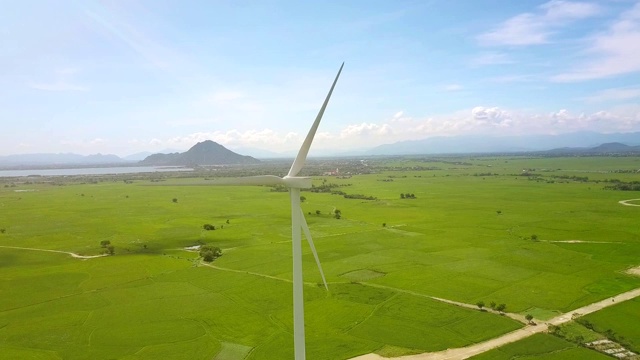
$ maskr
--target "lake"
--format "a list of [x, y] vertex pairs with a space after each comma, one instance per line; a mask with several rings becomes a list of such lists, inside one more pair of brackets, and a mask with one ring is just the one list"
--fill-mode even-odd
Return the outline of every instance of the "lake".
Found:
[[167, 172], [190, 171], [194, 170], [190, 168], [178, 167], [164, 167], [141, 166], [137, 167], [112, 167], [76, 168], [44, 169], [30, 169], [26, 170], [22, 169], [18, 170], [0, 170], [0, 177], [24, 177], [33, 175], [38, 176], [64, 176], [87, 175], [127, 174], [157, 172]]

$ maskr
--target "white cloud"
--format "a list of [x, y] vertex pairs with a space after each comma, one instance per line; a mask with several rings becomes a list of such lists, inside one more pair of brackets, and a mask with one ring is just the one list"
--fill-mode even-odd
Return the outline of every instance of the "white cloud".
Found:
[[482, 45], [495, 46], [508, 45], [512, 46], [535, 45], [548, 43], [551, 36], [559, 29], [566, 26], [572, 21], [587, 18], [598, 14], [599, 7], [591, 3], [554, 0], [539, 6], [539, 12], [533, 13], [525, 13], [519, 14], [507, 20], [490, 31], [486, 33], [479, 35], [478, 39]]
[[478, 107], [474, 107], [471, 112], [474, 120], [476, 120], [478, 124], [492, 123], [493, 124], [500, 124], [508, 122], [511, 119], [508, 112], [497, 107], [486, 108], [480, 106]]
[[589, 45], [585, 53], [587, 60], [575, 69], [553, 77], [552, 80], [560, 82], [571, 82], [605, 78], [640, 71], [640, 1], [629, 10], [625, 12], [610, 26], [608, 30], [589, 39]]

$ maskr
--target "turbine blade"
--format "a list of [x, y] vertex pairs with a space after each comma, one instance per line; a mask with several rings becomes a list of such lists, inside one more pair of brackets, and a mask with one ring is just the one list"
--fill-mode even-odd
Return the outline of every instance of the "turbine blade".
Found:
[[270, 175], [259, 175], [261, 176], [239, 177], [218, 178], [211, 180], [195, 182], [177, 183], [170, 183], [154, 184], [151, 186], [238, 186], [249, 185], [247, 186], [256, 185], [254, 186], [263, 185], [271, 186], [274, 185], [284, 185], [284, 180], [278, 176]]
[[322, 278], [325, 287], [328, 292], [328, 287], [322, 268], [317, 252], [315, 247], [303, 212], [300, 207], [301, 225], [303, 230], [311, 249]]
[[320, 110], [297, 155], [288, 174], [289, 177], [293, 177], [297, 175], [303, 167], [318, 126], [321, 120], [328, 103], [333, 91], [345, 63], [343, 62], [330, 89], [324, 102]]

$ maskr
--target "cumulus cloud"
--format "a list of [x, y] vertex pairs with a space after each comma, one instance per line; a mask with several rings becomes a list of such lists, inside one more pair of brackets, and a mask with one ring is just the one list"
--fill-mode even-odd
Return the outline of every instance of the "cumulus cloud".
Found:
[[480, 124], [488, 123], [495, 124], [500, 124], [508, 122], [510, 119], [508, 112], [497, 107], [486, 108], [479, 106], [478, 107], [474, 107], [471, 111], [474, 120], [475, 120]]
[[589, 46], [585, 52], [587, 59], [584, 63], [571, 70], [553, 77], [552, 80], [560, 82], [571, 82], [598, 79], [636, 72], [640, 72], [640, 1], [629, 10], [622, 13], [616, 21], [612, 23], [607, 31], [598, 34], [588, 39]]
[[538, 11], [534, 13], [525, 13], [519, 14], [507, 20], [488, 32], [480, 35], [477, 38], [482, 45], [493, 46], [499, 46], [506, 45], [513, 46], [534, 45], [548, 43], [551, 36], [561, 28], [573, 21], [590, 17], [596, 15], [599, 11], [599, 7], [593, 3], [553, 0], [538, 7]]
[[[502, 108], [494, 106], [478, 106], [444, 115], [425, 117], [412, 117], [400, 111], [379, 122], [365, 122], [347, 125], [331, 132], [327, 131], [317, 133], [311, 152], [360, 149], [407, 140], [417, 140], [437, 136], [450, 136], [476, 134], [520, 135], [529, 134], [555, 134], [579, 131], [614, 132], [640, 131], [640, 106], [602, 110], [591, 113], [575, 112], [565, 109], [544, 113]], [[251, 147], [280, 152], [296, 152], [305, 136], [294, 132], [279, 132], [269, 129], [244, 131], [232, 130], [227, 131], [199, 132], [161, 140], [156, 139], [152, 140], [156, 146], [186, 149], [201, 141], [212, 140], [231, 148]]]

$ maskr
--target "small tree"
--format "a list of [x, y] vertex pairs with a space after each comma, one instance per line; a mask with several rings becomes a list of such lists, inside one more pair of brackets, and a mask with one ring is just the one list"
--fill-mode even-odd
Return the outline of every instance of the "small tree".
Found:
[[506, 308], [506, 304], [502, 303], [503, 304], [500, 304], [496, 306], [496, 310], [500, 312], [501, 313], [503, 313], [504, 312]]
[[300, 202], [305, 202], [306, 201], [306, 197], [304, 196], [300, 196]]
[[110, 240], [102, 240], [100, 243], [100, 244], [102, 248], [106, 248], [109, 244], [110, 246]]
[[230, 222], [231, 221], [227, 219], [226, 222], [226, 224], [229, 224]]
[[536, 234], [532, 234], [531, 236], [531, 240], [534, 241], [538, 241], [538, 236]]
[[172, 201], [173, 203], [177, 203], [178, 201], [178, 199], [177, 198], [173, 198]]
[[489, 307], [490, 305], [490, 307], [493, 311], [494, 309], [495, 311], [496, 305], [495, 301], [491, 301]]
[[222, 255], [221, 248], [210, 245], [201, 245], [199, 253], [203, 260], [207, 262], [211, 262]]
[[532, 322], [533, 318], [534, 317], [530, 314], [527, 314], [525, 317], [526, 320], [530, 323]]
[[382, 226], [385, 227], [386, 227], [386, 223], [383, 223]]
[[4, 228], [0, 228], [0, 233], [2, 234], [6, 233], [6, 229]]
[[319, 210], [317, 210], [315, 211], [316, 215], [320, 215], [321, 213], [321, 211]]
[[334, 211], [334, 216], [336, 219], [340, 219], [341, 217], [341, 210], [337, 209], [335, 210]]
[[400, 196], [401, 199], [405, 199], [405, 194], [403, 193], [401, 193]]
[[108, 245], [107, 244], [106, 249], [109, 255], [114, 255], [115, 253], [115, 249], [113, 245]]
[[496, 211], [497, 215], [501, 215], [502, 213], [502, 211], [500, 210], [498, 210]]
[[476, 304], [481, 311], [485, 305], [486, 304], [482, 301], [478, 301]]
[[215, 226], [210, 224], [204, 224], [203, 227], [203, 229], [208, 231], [213, 230], [215, 230]]

